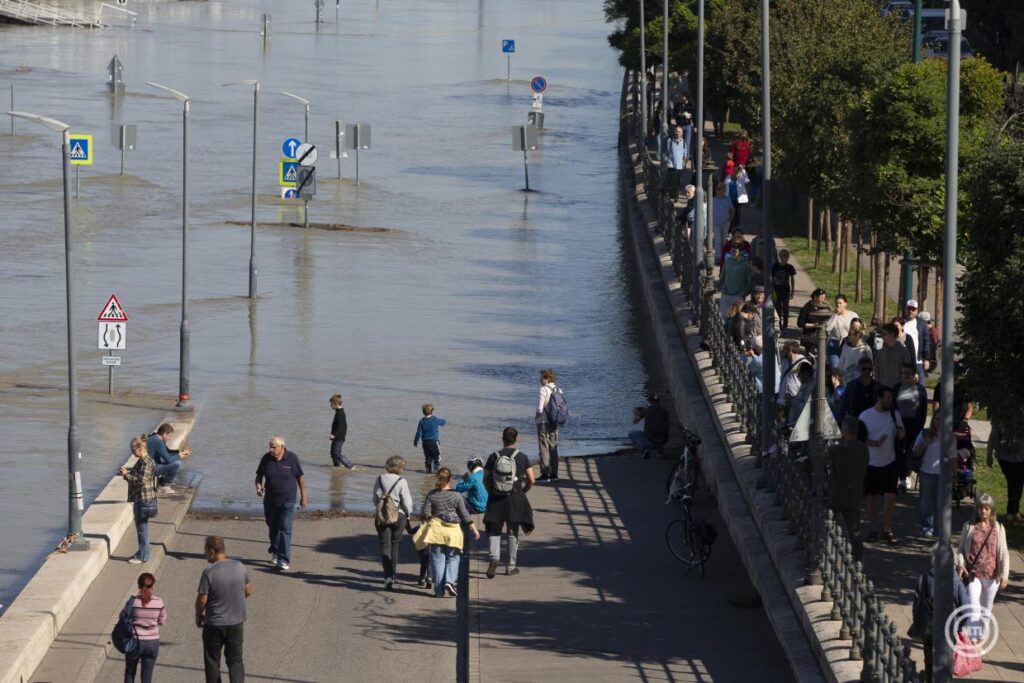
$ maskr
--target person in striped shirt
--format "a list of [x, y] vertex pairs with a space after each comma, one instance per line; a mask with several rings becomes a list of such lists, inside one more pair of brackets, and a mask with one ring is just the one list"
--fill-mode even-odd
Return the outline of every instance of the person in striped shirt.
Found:
[[151, 683], [153, 672], [159, 649], [160, 626], [166, 622], [167, 615], [163, 600], [154, 594], [155, 576], [147, 572], [140, 575], [137, 582], [139, 592], [130, 602], [131, 618], [139, 644], [136, 651], [125, 657], [125, 683], [134, 683], [139, 663], [141, 662], [141, 683]]

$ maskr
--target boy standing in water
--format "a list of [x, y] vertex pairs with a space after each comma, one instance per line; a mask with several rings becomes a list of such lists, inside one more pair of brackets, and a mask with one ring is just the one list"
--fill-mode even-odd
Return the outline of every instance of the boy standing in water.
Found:
[[354, 469], [354, 465], [343, 453], [343, 448], [347, 433], [347, 419], [341, 394], [335, 394], [330, 399], [330, 404], [335, 412], [332, 424], [330, 437], [331, 441], [330, 454], [334, 468], [343, 466], [349, 469]]
[[446, 420], [433, 415], [434, 407], [433, 403], [425, 403], [422, 407], [423, 416], [419, 421], [412, 446], [416, 447], [421, 441], [425, 460], [425, 469], [427, 473], [436, 472], [440, 466], [439, 433], [441, 427], [447, 424]]

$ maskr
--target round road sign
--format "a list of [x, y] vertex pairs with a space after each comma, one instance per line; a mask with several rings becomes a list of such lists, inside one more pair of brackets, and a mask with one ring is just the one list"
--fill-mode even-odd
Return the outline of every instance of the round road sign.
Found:
[[535, 76], [531, 81], [530, 85], [532, 90], [536, 93], [542, 93], [546, 90], [547, 86], [547, 82], [545, 78], [541, 76]]
[[295, 157], [301, 166], [311, 166], [315, 164], [318, 154], [316, 148], [310, 143], [303, 143], [296, 148]]

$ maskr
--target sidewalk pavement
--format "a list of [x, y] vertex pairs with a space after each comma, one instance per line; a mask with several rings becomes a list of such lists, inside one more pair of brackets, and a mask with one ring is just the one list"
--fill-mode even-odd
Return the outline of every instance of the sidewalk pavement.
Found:
[[503, 564], [492, 581], [484, 576], [488, 558], [483, 550], [474, 554], [471, 569], [471, 681], [646, 681], [793, 681], [789, 666], [709, 493], [703, 486], [693, 507], [694, 516], [710, 520], [719, 532], [704, 578], [695, 570], [684, 576], [685, 569], [668, 551], [663, 538], [667, 524], [680, 515], [677, 505], [664, 506], [666, 476], [674, 463], [668, 460], [643, 460], [636, 454], [567, 460], [561, 481], [538, 485], [528, 494], [535, 512], [536, 532], [521, 539], [518, 576], [505, 576]]

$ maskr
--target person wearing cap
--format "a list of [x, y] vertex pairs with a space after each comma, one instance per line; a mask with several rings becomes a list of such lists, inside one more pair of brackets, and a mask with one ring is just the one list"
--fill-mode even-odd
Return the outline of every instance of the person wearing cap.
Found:
[[478, 456], [473, 456], [466, 462], [466, 471], [455, 487], [456, 492], [462, 494], [466, 500], [467, 507], [472, 514], [482, 514], [486, 509], [488, 494], [484, 482], [483, 459]]
[[934, 354], [933, 341], [926, 322], [918, 314], [918, 302], [911, 298], [906, 305], [906, 317], [904, 323], [904, 331], [907, 336], [913, 339], [916, 357], [913, 359], [917, 367], [917, 373], [920, 383], [924, 384], [925, 373], [930, 369], [930, 359]]

